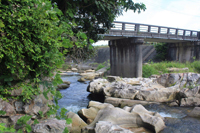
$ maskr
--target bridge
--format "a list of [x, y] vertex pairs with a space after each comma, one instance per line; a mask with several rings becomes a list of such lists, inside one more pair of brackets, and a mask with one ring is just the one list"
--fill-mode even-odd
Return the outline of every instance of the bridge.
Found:
[[152, 25], [136, 23], [123, 22], [115, 21], [114, 23], [114, 27], [109, 30], [108, 33], [102, 35], [104, 40], [109, 40], [110, 53], [111, 73], [113, 75], [124, 77], [142, 77], [142, 49], [141, 45], [145, 42], [164, 42], [169, 44], [168, 53], [170, 57], [174, 60], [182, 62], [188, 61], [192, 61], [195, 56], [196, 59], [200, 59], [200, 33], [199, 31], [183, 29], [168, 27]]

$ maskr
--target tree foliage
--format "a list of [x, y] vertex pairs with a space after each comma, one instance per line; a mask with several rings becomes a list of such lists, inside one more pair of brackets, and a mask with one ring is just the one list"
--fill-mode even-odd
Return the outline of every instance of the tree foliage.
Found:
[[[53, 72], [63, 64], [63, 55], [68, 54], [73, 55], [77, 58], [87, 58], [92, 52], [92, 43], [98, 40], [97, 34], [103, 34], [112, 26], [112, 22], [116, 16], [122, 14], [122, 10], [126, 10], [130, 9], [136, 11], [145, 10], [145, 5], [134, 3], [130, 0], [117, 0], [119, 1], [111, 0], [51, 0], [0, 0], [0, 79], [0, 98], [4, 99], [13, 98], [22, 99], [23, 101], [30, 100], [35, 95], [43, 94], [47, 99], [47, 93], [51, 92], [54, 96], [56, 105], [49, 106], [53, 109], [48, 111], [47, 115], [55, 114], [58, 109], [58, 99], [61, 98], [61, 94], [56, 91], [55, 86], [62, 82], [59, 75], [56, 75], [51, 83], [44, 81], [44, 78], [53, 76]], [[13, 89], [22, 89], [21, 97], [15, 97], [10, 95]], [[49, 89], [42, 92], [41, 91], [38, 84], [43, 84]], [[27, 130], [31, 129], [27, 126]]]
[[154, 45], [155, 49], [157, 54], [155, 58], [158, 60], [163, 61], [165, 61], [167, 57], [166, 58], [167, 54], [167, 50], [168, 46], [167, 48], [167, 43], [158, 43]]
[[75, 46], [78, 47], [84, 47], [87, 43], [87, 36], [82, 32], [78, 32], [74, 33], [72, 29], [76, 24], [68, 20], [63, 16], [62, 12], [58, 9], [56, 5], [52, 5], [51, 1], [47, 0], [1, 0], [0, 7], [0, 73], [0, 97], [4, 98], [9, 96], [11, 90], [16, 89], [22, 88], [22, 99], [25, 100], [31, 99], [32, 96], [40, 93], [39, 84], [46, 77], [51, 77], [53, 76], [52, 72], [62, 65], [63, 61], [63, 54], [58, 50], [62, 47], [66, 48], [63, 53], [69, 52], [67, 50]]
[[[52, 3], [55, 2], [57, 3], [59, 9], [63, 12], [64, 16], [64, 17], [68, 18], [71, 22], [75, 22], [76, 24], [77, 25], [73, 27], [73, 32], [77, 33], [75, 32], [81, 31], [87, 34], [88, 39], [91, 39], [95, 41], [95, 42], [99, 40], [100, 36], [97, 35], [99, 34], [103, 34], [109, 30], [113, 25], [112, 24], [116, 17], [123, 14], [123, 11], [132, 10], [135, 12], [137, 11], [140, 12], [146, 9], [145, 5], [141, 3], [135, 3], [131, 0], [74, 0], [52, 0]], [[93, 51], [88, 48], [91, 48], [91, 44], [89, 42], [87, 45], [80, 50], [79, 48], [73, 47], [75, 49], [71, 49], [70, 53], [71, 55], [84, 58], [91, 54]], [[85, 54], [88, 53], [90, 54]]]

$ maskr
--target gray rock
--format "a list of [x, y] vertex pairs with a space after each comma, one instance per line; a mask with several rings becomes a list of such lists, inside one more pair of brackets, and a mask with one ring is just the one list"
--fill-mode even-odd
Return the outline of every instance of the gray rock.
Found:
[[200, 107], [195, 107], [188, 115], [192, 117], [198, 118], [197, 117], [199, 118], [200, 116]]
[[68, 84], [62, 83], [64, 84], [60, 84], [56, 87], [59, 89], [65, 89], [69, 87], [69, 84]]
[[200, 98], [196, 97], [189, 97], [187, 98], [183, 98], [182, 97], [180, 106], [194, 106], [192, 107], [196, 106], [200, 106]]
[[70, 133], [80, 133], [82, 128], [88, 125], [76, 114], [72, 112], [69, 112], [65, 115], [67, 115], [67, 117], [72, 119], [72, 124], [70, 130], [69, 128]]
[[39, 122], [38, 124], [34, 125], [32, 125], [32, 129], [34, 133], [63, 133], [64, 130], [66, 126], [66, 121], [64, 120], [59, 120], [55, 118], [53, 119], [48, 119], [40, 121]]
[[95, 133], [134, 133], [129, 130], [121, 127], [117, 125], [115, 125], [110, 122], [103, 121], [99, 121], [96, 125], [95, 129]]
[[23, 107], [24, 108], [24, 112], [29, 115], [38, 115], [38, 112], [41, 111], [42, 111], [44, 115], [49, 109], [48, 104], [53, 104], [50, 98], [49, 99], [49, 100], [46, 99], [43, 94], [41, 94], [37, 96], [33, 99], [35, 100], [30, 101], [30, 103], [26, 103]]
[[9, 118], [1, 118], [0, 116], [0, 123], [5, 123], [5, 127], [6, 127], [10, 126], [10, 123]]
[[78, 79], [78, 82], [85, 82], [87, 80], [85, 78], [81, 77], [82, 78]]
[[95, 79], [95, 81], [94, 79], [92, 83], [91, 81], [87, 89], [88, 92], [99, 94], [103, 94], [104, 92], [103, 91], [105, 87], [106, 86], [110, 83], [105, 79]]
[[10, 95], [13, 96], [20, 96], [22, 92], [23, 89], [21, 88], [17, 89], [12, 90]]
[[119, 81], [121, 78], [117, 76], [107, 76], [107, 80], [110, 82]]
[[166, 86], [169, 75], [170, 74], [162, 74], [158, 79], [157, 77], [157, 82], [163, 86]]
[[0, 115], [3, 116], [11, 116], [16, 114], [15, 108], [9, 103], [5, 101], [3, 101], [0, 97], [0, 110], [4, 111], [7, 113], [4, 115]]
[[16, 101], [15, 103], [15, 107], [17, 112], [22, 112], [23, 110], [24, 103], [21, 101]]
[[66, 84], [70, 85], [71, 83], [69, 81], [65, 80], [62, 79], [64, 84]]
[[[101, 121], [105, 121], [114, 124], [112, 125], [117, 125], [121, 127], [121, 128], [126, 127], [126, 128], [131, 130], [137, 127], [145, 127], [149, 128], [150, 127], [154, 127], [154, 130], [156, 133], [160, 131], [165, 128], [165, 125], [162, 117], [158, 114], [151, 112], [147, 111], [142, 105], [135, 106], [135, 109], [134, 106], [130, 113], [129, 112], [125, 110], [111, 106], [103, 104], [100, 103], [100, 105], [105, 105], [98, 111], [97, 115], [92, 123], [84, 128], [83, 131], [83, 133], [90, 132], [94, 131], [97, 123]], [[93, 102], [91, 106], [95, 107], [96, 106], [98, 105], [98, 102]]]
[[[192, 73], [172, 73], [170, 74], [164, 74], [160, 76], [156, 79], [146, 78], [121, 78], [114, 76], [110, 76], [109, 75], [108, 80], [104, 79], [100, 79], [94, 80], [89, 85], [87, 90], [92, 93], [101, 94], [110, 97], [120, 98], [134, 100], [139, 100], [151, 102], [165, 102], [169, 103], [174, 102], [179, 103], [175, 105], [188, 106], [200, 106], [200, 102], [199, 104], [198, 100], [200, 97], [200, 74]], [[110, 82], [107, 81], [109, 80]]]

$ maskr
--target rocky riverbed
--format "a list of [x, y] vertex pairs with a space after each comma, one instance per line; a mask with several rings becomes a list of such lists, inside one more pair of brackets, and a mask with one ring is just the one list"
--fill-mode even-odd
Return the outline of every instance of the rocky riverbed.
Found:
[[160, 76], [157, 78], [123, 78], [112, 76], [108, 76], [107, 79], [97, 79], [90, 83], [89, 88], [88, 86], [88, 91], [95, 94], [101, 94], [105, 96], [111, 97], [128, 99], [133, 100], [138, 100], [148, 102], [152, 102], [167, 103], [172, 106], [200, 106], [200, 74], [192, 73], [173, 73], [171, 74], [164, 74]]
[[[58, 120], [53, 117], [46, 119], [41, 119], [38, 124], [33, 125], [33, 120], [39, 117], [39, 111], [45, 112], [48, 111], [47, 103], [53, 104], [53, 98], [45, 99], [43, 95], [38, 96], [28, 103], [24, 103], [20, 101], [7, 102], [0, 99], [0, 109], [7, 113], [3, 115], [0, 118], [1, 123], [6, 123], [7, 126], [14, 125], [16, 129], [21, 127], [16, 124], [17, 119], [25, 115], [32, 115], [32, 117], [28, 124], [32, 125], [32, 132], [35, 133], [43, 132], [50, 133], [62, 133], [65, 127], [67, 126], [71, 133], [89, 133], [93, 132], [98, 133], [132, 133], [130, 132], [139, 133], [150, 133], [154, 132], [169, 133], [196, 133], [200, 131], [200, 120], [199, 93], [200, 74], [192, 73], [166, 74], [158, 76], [153, 76], [150, 78], [122, 78], [113, 76], [109, 76], [105, 78], [101, 78], [95, 79], [88, 83], [90, 81], [82, 82], [76, 82], [80, 77], [74, 73], [73, 77], [70, 81], [64, 76], [62, 78], [66, 85], [65, 87], [69, 87], [68, 89], [60, 90], [64, 97], [63, 99], [59, 100], [59, 105], [70, 110], [73, 108], [72, 112], [68, 112], [66, 115], [73, 120], [72, 124], [68, 125], [65, 120]], [[90, 98], [87, 98], [89, 94], [96, 98], [96, 94], [105, 97], [104, 103], [93, 101], [89, 102]], [[15, 96], [20, 96], [20, 90], [13, 90], [12, 95]], [[39, 86], [42, 92], [44, 90], [43, 86]], [[89, 103], [88, 108], [86, 108], [88, 101]], [[75, 111], [74, 110], [74, 106], [76, 106]], [[74, 112], [78, 112], [78, 114], [74, 113]]]

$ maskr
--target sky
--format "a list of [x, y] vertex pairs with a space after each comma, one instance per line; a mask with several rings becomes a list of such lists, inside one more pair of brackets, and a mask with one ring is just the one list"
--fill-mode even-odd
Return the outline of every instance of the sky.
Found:
[[[200, 31], [200, 0], [132, 0], [136, 3], [143, 3], [145, 4], [147, 9], [145, 11], [138, 14], [137, 12], [129, 11], [123, 13], [123, 16], [119, 16], [115, 21], [119, 21], [128, 22], [138, 23], [154, 25], [170, 27], [185, 29], [194, 30]], [[109, 42], [105, 41], [100, 41], [93, 45], [105, 45]]]

